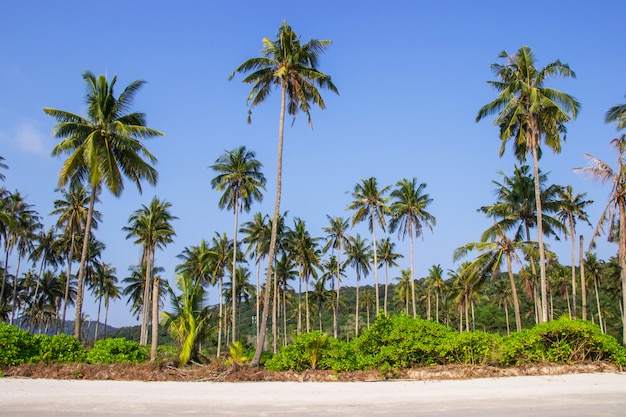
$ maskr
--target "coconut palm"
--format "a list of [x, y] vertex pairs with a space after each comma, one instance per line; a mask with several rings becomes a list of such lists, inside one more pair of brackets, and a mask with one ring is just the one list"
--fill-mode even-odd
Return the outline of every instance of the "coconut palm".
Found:
[[417, 316], [416, 307], [415, 292], [414, 259], [413, 238], [422, 236], [424, 227], [431, 230], [436, 223], [436, 219], [427, 210], [432, 200], [429, 195], [423, 192], [426, 187], [426, 183], [417, 184], [417, 178], [411, 180], [403, 179], [398, 182], [395, 189], [391, 193], [392, 202], [391, 207], [392, 218], [390, 226], [392, 231], [398, 230], [398, 235], [404, 238], [408, 233], [410, 242], [410, 261], [413, 317]]
[[62, 188], [70, 181], [86, 182], [90, 188], [90, 197], [79, 270], [74, 335], [79, 339], [82, 319], [83, 289], [87, 251], [96, 198], [104, 185], [114, 196], [119, 197], [124, 189], [123, 176], [131, 179], [141, 192], [141, 181], [145, 180], [150, 184], [156, 184], [158, 177], [157, 171], [149, 164], [155, 163], [156, 159], [140, 141], [164, 134], [147, 126], [145, 114], [136, 112], [129, 113], [133, 98], [145, 82], [138, 80], [128, 85], [118, 97], [114, 97], [114, 87], [118, 78], [114, 76], [109, 84], [106, 76], [96, 76], [87, 71], [82, 74], [87, 87], [85, 100], [87, 104], [87, 116], [82, 117], [66, 111], [49, 108], [44, 108], [44, 112], [56, 119], [58, 123], [53, 130], [53, 136], [62, 139], [52, 150], [52, 156], [69, 155], [59, 173], [59, 184]]
[[593, 285], [595, 292], [596, 303], [598, 319], [598, 324], [603, 334], [605, 330], [605, 324], [603, 318], [598, 287], [600, 282], [606, 281], [605, 268], [605, 262], [597, 259], [596, 253], [588, 252], [584, 260], [584, 267], [587, 281], [589, 285]]
[[[122, 295], [127, 298], [127, 305], [129, 305], [131, 314], [138, 320], [142, 317], [144, 303], [149, 303], [151, 300], [144, 300], [145, 288], [145, 280], [146, 274], [145, 265], [137, 265], [129, 267], [129, 276], [124, 278], [122, 281], [123, 286]], [[154, 266], [149, 276], [154, 277], [160, 276], [164, 272], [164, 268]], [[159, 277], [160, 285], [159, 294], [164, 295], [165, 286], [164, 282]]]
[[141, 341], [145, 346], [147, 342], [147, 337], [150, 307], [146, 300], [152, 300], [152, 328], [151, 361], [155, 361], [158, 338], [158, 330], [159, 318], [158, 311], [160, 298], [159, 293], [160, 283], [158, 279], [150, 275], [154, 262], [156, 249], [164, 249], [173, 239], [176, 234], [171, 222], [178, 218], [170, 213], [170, 209], [172, 205], [167, 201], [154, 197], [148, 206], [144, 205], [129, 217], [129, 226], [125, 226], [122, 230], [128, 232], [126, 239], [134, 238], [133, 243], [141, 245], [143, 249], [142, 262], [146, 267], [146, 273], [144, 293], [144, 305], [142, 317], [142, 333], [143, 337]]
[[404, 310], [404, 314], [407, 315], [409, 314], [409, 304], [411, 300], [412, 296], [411, 283], [411, 273], [410, 269], [404, 269], [400, 271], [400, 277], [395, 278], [398, 282], [395, 287], [394, 296], [402, 305]]
[[109, 300], [112, 298], [119, 298], [119, 293], [120, 289], [117, 286], [118, 279], [116, 275], [116, 270], [110, 263], [96, 263], [94, 268], [95, 276], [90, 289], [94, 294], [98, 301], [97, 318], [95, 330], [94, 340], [98, 340], [100, 317], [102, 302], [105, 301], [105, 335], [106, 333], [106, 326], [108, 318], [108, 314]]
[[542, 321], [548, 321], [547, 310], [547, 282], [545, 268], [545, 255], [543, 239], [543, 231], [542, 206], [539, 170], [539, 162], [542, 141], [556, 153], [561, 151], [561, 134], [565, 142], [565, 124], [577, 115], [580, 105], [572, 96], [552, 88], [545, 87], [545, 83], [549, 78], [558, 76], [575, 78], [575, 74], [568, 65], [558, 60], [549, 63], [542, 69], [537, 68], [535, 56], [529, 47], [523, 45], [513, 56], [503, 51], [497, 57], [504, 60], [503, 64], [495, 63], [490, 66], [499, 80], [487, 82], [499, 92], [497, 97], [479, 110], [476, 121], [498, 113], [494, 124], [498, 126], [500, 131], [499, 136], [501, 140], [500, 157], [504, 152], [506, 142], [512, 139], [516, 157], [523, 162], [529, 153], [532, 155], [535, 184], [535, 198], [537, 217], [541, 286]]
[[[611, 190], [607, 204], [597, 224], [590, 246], [594, 240], [601, 232], [604, 226], [608, 225], [610, 231], [614, 228], [618, 230], [618, 257], [621, 269], [622, 295], [622, 306], [626, 306], [626, 134], [619, 138], [613, 139], [610, 144], [618, 151], [617, 167], [613, 168], [607, 163], [589, 154], [584, 154], [589, 161], [588, 167], [575, 168], [574, 171], [590, 177], [599, 182], [611, 182]], [[622, 310], [622, 319], [623, 333], [622, 344], [626, 345], [626, 315]], [[614, 237], [609, 232], [609, 238]]]
[[259, 332], [260, 302], [259, 298], [261, 293], [260, 284], [260, 271], [262, 259], [266, 256], [269, 249], [269, 244], [271, 233], [271, 226], [269, 222], [269, 216], [256, 212], [251, 220], [242, 225], [240, 232], [246, 235], [243, 239], [243, 243], [248, 245], [246, 251], [249, 255], [251, 259], [255, 259], [256, 269], [256, 292], [255, 290], [256, 301], [255, 305], [256, 309], [256, 336], [258, 337]]
[[[262, 191], [265, 187], [266, 180], [261, 170], [262, 166], [261, 162], [257, 160], [254, 152], [247, 150], [246, 146], [241, 146], [220, 156], [210, 168], [218, 174], [211, 182], [211, 186], [219, 192], [223, 192], [218, 203], [219, 209], [232, 209], [234, 213], [233, 257], [231, 272], [233, 291], [237, 292], [235, 287], [237, 243], [239, 224], [239, 212], [243, 210], [249, 212], [253, 201], [262, 201], [263, 197]], [[236, 341], [236, 301], [233, 297], [232, 304], [232, 341]]]
[[[232, 79], [236, 73], [249, 74], [243, 79], [244, 83], [253, 85], [247, 101], [251, 109], [264, 102], [275, 86], [281, 90], [281, 105], [279, 122], [276, 193], [272, 223], [273, 227], [268, 255], [268, 265], [266, 277], [266, 288], [270, 286], [272, 267], [274, 260], [278, 218], [280, 214], [280, 204], [282, 188], [282, 169], [284, 126], [285, 113], [295, 116], [300, 110], [306, 114], [310, 126], [311, 124], [311, 103], [323, 109], [327, 106], [318, 89], [326, 88], [333, 92], [339, 93], [328, 75], [321, 72], [317, 68], [320, 55], [327, 49], [332, 41], [313, 39], [302, 45], [300, 39], [289, 25], [284, 20], [275, 40], [263, 39], [262, 57], [252, 58], [238, 66], [228, 79]], [[269, 311], [269, 292], [266, 291], [261, 329], [251, 366], [258, 366], [265, 339], [265, 328]]]
[[378, 263], [377, 251], [376, 226], [377, 222], [385, 232], [386, 218], [391, 212], [387, 204], [389, 198], [383, 196], [390, 190], [391, 186], [386, 186], [379, 189], [376, 177], [371, 177], [367, 179], [362, 179], [360, 183], [356, 185], [352, 193], [353, 201], [347, 208], [349, 210], [355, 210], [352, 220], [352, 228], [356, 223], [367, 221], [369, 229], [372, 234], [373, 260], [373, 266], [375, 277], [376, 312], [378, 315], [379, 309]]
[[305, 299], [304, 306], [306, 317], [306, 332], [311, 332], [310, 319], [309, 296], [309, 280], [312, 275], [316, 279], [318, 275], [316, 268], [320, 268], [320, 252], [318, 245], [319, 238], [312, 237], [306, 229], [305, 221], [299, 218], [294, 218], [294, 228], [287, 233], [287, 247], [288, 257], [293, 260], [294, 264], [299, 269], [299, 288], [298, 295], [299, 299], [298, 308], [298, 334], [302, 333], [302, 304], [300, 300], [302, 292], [302, 283], [304, 280], [305, 290]]
[[218, 322], [218, 336], [217, 357], [220, 357], [221, 351], [223, 324], [225, 323], [224, 310], [224, 293], [223, 291], [225, 271], [229, 261], [233, 256], [233, 245], [231, 240], [227, 238], [226, 233], [219, 234], [217, 231], [211, 241], [210, 251], [214, 253], [212, 257], [211, 269], [213, 276], [213, 280], [218, 282], [219, 303]]
[[[503, 172], [499, 171], [503, 178], [502, 182], [492, 181], [497, 187], [495, 192], [498, 199], [493, 205], [481, 207], [480, 211], [493, 218], [498, 222], [491, 227], [501, 229], [507, 232], [513, 232], [515, 241], [531, 241], [530, 230], [538, 225], [538, 219], [534, 178], [529, 171], [530, 167], [526, 165], [519, 166], [515, 165], [513, 175], [507, 177]], [[562, 187], [555, 185], [546, 186], [547, 176], [540, 172], [539, 178], [541, 205], [543, 212], [541, 218], [543, 236], [557, 236], [567, 230], [563, 224], [553, 214], [558, 212], [562, 208], [561, 199]], [[525, 253], [529, 259], [533, 279], [538, 277], [536, 269], [536, 259], [540, 256], [537, 250]], [[538, 320], [542, 319], [543, 315], [541, 311], [542, 306], [538, 291], [534, 291], [531, 295], [538, 312]], [[496, 234], [501, 232], [494, 230]], [[546, 250], [544, 249], [544, 258]]]
[[439, 322], [439, 303], [441, 296], [444, 284], [443, 274], [444, 272], [442, 267], [438, 264], [431, 266], [428, 272], [428, 277], [430, 281], [430, 286], [435, 292], [435, 316], [436, 322]]
[[388, 293], [389, 279], [389, 267], [396, 267], [399, 265], [396, 260], [405, 257], [401, 254], [394, 252], [395, 244], [388, 237], [383, 239], [378, 242], [379, 267], [385, 266], [385, 280], [384, 305], [383, 312], [387, 314]]
[[177, 256], [182, 262], [175, 267], [175, 272], [179, 274], [184, 274], [190, 276], [204, 286], [209, 285], [213, 285], [216, 283], [212, 268], [213, 264], [212, 260], [216, 253], [210, 249], [206, 240], [202, 239], [199, 245], [184, 248], [182, 252]]
[[505, 319], [507, 332], [507, 336], [511, 335], [510, 334], [510, 328], [508, 308], [509, 305], [512, 301], [512, 291], [510, 285], [510, 283], [503, 279], [502, 279], [495, 282], [494, 286], [495, 290], [495, 295], [498, 301], [499, 306], [503, 306], [505, 313]]
[[200, 352], [201, 343], [207, 339], [211, 331], [210, 321], [211, 317], [210, 306], [204, 305], [206, 292], [200, 281], [183, 272], [177, 276], [177, 287], [181, 292], [180, 296], [176, 294], [167, 281], [165, 283], [171, 302], [172, 312], [163, 312], [164, 325], [170, 334], [179, 344], [179, 365], [185, 365], [191, 360], [197, 360]]
[[350, 236], [346, 250], [347, 257], [346, 264], [350, 265], [355, 270], [356, 276], [356, 290], [355, 313], [355, 337], [358, 337], [359, 333], [359, 311], [360, 307], [359, 300], [359, 282], [362, 276], [367, 276], [371, 268], [371, 261], [373, 254], [372, 248], [368, 244], [366, 239], [362, 239], [358, 233], [355, 237]]
[[[54, 209], [49, 215], [58, 216], [56, 225], [64, 230], [64, 236], [66, 251], [65, 261], [67, 265], [65, 283], [66, 284], [62, 317], [62, 327], [64, 330], [72, 274], [71, 272], [76, 250], [77, 237], [80, 236], [87, 219], [89, 200], [89, 194], [83, 185], [78, 182], [72, 182], [67, 189], [57, 189], [61, 194], [61, 198], [54, 201]], [[101, 213], [95, 209], [92, 213], [91, 229], [96, 230], [101, 219]]]
[[322, 230], [327, 234], [325, 247], [324, 245], [323, 250], [326, 253], [331, 247], [333, 250], [333, 254], [336, 253], [336, 261], [335, 265], [336, 269], [335, 281], [336, 285], [335, 302], [333, 322], [333, 327], [334, 337], [338, 338], [339, 331], [338, 320], [340, 299], [341, 267], [342, 269], [341, 256], [342, 250], [348, 242], [348, 236], [346, 232], [348, 227], [348, 221], [339, 216], [337, 217], [326, 216], [330, 224], [328, 227], [323, 227]]
[[605, 122], [610, 123], [615, 122], [617, 130], [626, 129], [626, 104], [620, 104], [610, 108], [605, 115]]
[[560, 200], [561, 208], [557, 214], [558, 219], [564, 224], [568, 225], [568, 232], [564, 235], [571, 238], [571, 277], [572, 299], [572, 314], [573, 318], [577, 318], [576, 287], [576, 262], [575, 258], [576, 246], [576, 224], [577, 220], [583, 221], [591, 226], [587, 214], [584, 210], [585, 207], [593, 203], [593, 200], [585, 200], [586, 193], [578, 194], [574, 194], [572, 186], [570, 184], [561, 190], [561, 195]]

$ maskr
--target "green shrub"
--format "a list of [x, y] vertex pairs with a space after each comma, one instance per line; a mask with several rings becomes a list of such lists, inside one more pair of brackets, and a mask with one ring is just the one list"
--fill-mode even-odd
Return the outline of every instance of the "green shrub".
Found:
[[100, 340], [95, 343], [92, 349], [87, 352], [87, 361], [90, 363], [100, 363], [104, 364], [113, 363], [137, 363], [145, 361], [149, 358], [145, 348], [141, 346], [137, 342], [127, 340], [123, 338], [110, 338], [108, 339]]
[[83, 362], [86, 357], [86, 352], [79, 341], [72, 336], [64, 334], [51, 336], [41, 335], [36, 335], [32, 336], [38, 347], [38, 354], [32, 358], [33, 363], [41, 361], [48, 362], [66, 363], [71, 362], [76, 363]]
[[527, 329], [505, 338], [501, 347], [502, 351], [501, 364], [506, 365], [514, 365], [545, 362], [567, 364], [589, 361], [610, 361], [619, 366], [626, 366], [626, 349], [619, 344], [616, 339], [611, 336], [603, 334], [597, 326], [589, 322], [580, 320], [570, 320], [566, 317], [561, 319], [537, 325], [531, 329]]
[[478, 331], [474, 332], [452, 333], [441, 342], [440, 354], [448, 364], [478, 364], [482, 365], [496, 362], [499, 356], [502, 343], [502, 337], [496, 334], [493, 334]]
[[265, 362], [265, 367], [270, 370], [276, 371], [289, 370], [302, 371], [306, 369], [329, 369], [329, 362], [328, 364], [329, 351], [333, 349], [334, 344], [328, 336], [318, 331], [313, 331], [309, 333], [304, 333], [297, 336], [292, 344], [282, 348], [281, 351]]
[[19, 365], [24, 363], [31, 362], [33, 357], [37, 356], [38, 348], [37, 340], [32, 337], [28, 332], [11, 325], [4, 323], [0, 323], [0, 366], [12, 366]]

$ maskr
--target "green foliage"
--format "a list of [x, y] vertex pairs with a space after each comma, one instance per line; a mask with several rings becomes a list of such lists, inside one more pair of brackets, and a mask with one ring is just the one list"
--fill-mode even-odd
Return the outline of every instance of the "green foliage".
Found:
[[27, 332], [9, 324], [0, 323], [0, 366], [13, 366], [25, 363], [30, 362], [33, 357], [37, 356], [38, 348], [37, 341]]
[[[330, 358], [330, 353], [336, 345], [336, 340], [328, 337], [329, 336], [318, 331], [311, 331], [313, 332], [300, 334], [295, 338], [294, 343], [283, 347], [280, 352], [265, 362], [265, 368], [276, 371], [289, 370], [302, 371], [306, 369], [329, 369], [329, 364], [325, 359]], [[329, 343], [332, 339], [333, 343]]]
[[565, 364], [588, 361], [608, 361], [620, 366], [626, 365], [626, 349], [619, 344], [616, 339], [611, 336], [603, 334], [597, 326], [586, 321], [562, 318], [555, 321], [544, 323], [505, 338], [501, 347], [502, 351], [501, 364], [506, 365], [514, 365], [545, 362]]
[[441, 351], [440, 354], [448, 364], [478, 364], [482, 365], [496, 362], [503, 340], [501, 336], [478, 331], [476, 332], [453, 333], [443, 340], [440, 347]]
[[87, 354], [87, 361], [90, 363], [137, 363], [147, 361], [148, 355], [144, 347], [140, 346], [139, 343], [121, 338], [110, 338], [108, 339], [100, 340], [96, 342], [91, 350]]
[[51, 336], [39, 335], [34, 335], [33, 338], [38, 346], [38, 355], [32, 358], [33, 363], [40, 361], [47, 362], [68, 363], [70, 362], [79, 363], [84, 361], [86, 357], [86, 352], [79, 341], [72, 336], [64, 334]]
[[228, 363], [231, 365], [241, 365], [245, 364], [248, 360], [248, 356], [245, 355], [243, 344], [239, 341], [230, 344], [229, 349], [229, 356]]

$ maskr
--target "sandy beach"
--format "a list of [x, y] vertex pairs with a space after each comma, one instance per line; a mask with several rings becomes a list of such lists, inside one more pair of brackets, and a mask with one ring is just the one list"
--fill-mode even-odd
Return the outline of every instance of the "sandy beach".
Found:
[[295, 382], [261, 382], [247, 383], [92, 381], [0, 378], [0, 415], [5, 416], [173, 416], [190, 415], [225, 416], [460, 416], [623, 416], [626, 409], [626, 373], [606, 373], [533, 376], [445, 381], [404, 381], [299, 383]]

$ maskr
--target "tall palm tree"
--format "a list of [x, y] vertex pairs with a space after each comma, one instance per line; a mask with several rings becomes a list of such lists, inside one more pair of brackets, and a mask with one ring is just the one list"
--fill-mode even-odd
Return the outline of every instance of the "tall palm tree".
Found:
[[610, 123], [615, 122], [617, 130], [626, 129], [626, 104], [621, 104], [612, 107], [606, 112], [605, 117], [605, 122]]
[[[134, 317], [139, 320], [142, 316], [144, 303], [149, 303], [150, 300], [144, 300], [145, 288], [146, 284], [145, 279], [146, 275], [145, 268], [145, 264], [129, 267], [129, 276], [125, 277], [122, 281], [123, 286], [122, 295], [127, 298], [127, 303], [130, 307], [130, 311], [133, 316]], [[152, 267], [152, 270], [150, 276], [154, 277], [159, 276], [164, 272], [164, 267]], [[165, 288], [165, 285], [162, 280], [158, 279], [161, 282], [160, 295]]]
[[288, 257], [293, 260], [294, 265], [298, 267], [300, 276], [298, 313], [298, 333], [302, 333], [302, 306], [300, 300], [302, 292], [301, 288], [303, 280], [305, 285], [305, 303], [304, 307], [306, 315], [306, 332], [310, 332], [309, 285], [309, 279], [312, 275], [315, 279], [318, 276], [316, 268], [320, 268], [320, 253], [317, 242], [319, 238], [312, 237], [306, 229], [305, 221], [299, 218], [294, 218], [294, 229], [287, 234], [287, 245]]
[[[266, 180], [261, 170], [262, 166], [261, 162], [257, 160], [254, 152], [247, 150], [246, 146], [241, 146], [220, 156], [210, 168], [218, 174], [211, 182], [212, 187], [218, 191], [223, 192], [218, 203], [220, 209], [232, 209], [235, 216], [233, 240], [233, 255], [231, 272], [233, 291], [236, 291], [236, 260], [239, 223], [239, 210], [250, 211], [251, 204], [255, 201], [262, 201], [263, 195], [261, 190], [265, 189]], [[232, 304], [232, 340], [236, 342], [236, 301], [233, 297]]]
[[116, 274], [116, 270], [110, 263], [95, 263], [95, 275], [94, 280], [91, 284], [91, 288], [98, 302], [97, 317], [94, 340], [98, 341], [98, 334], [100, 319], [101, 307], [104, 299], [105, 304], [105, 335], [106, 333], [106, 324], [108, 316], [108, 308], [110, 297], [114, 298], [119, 297], [119, 287], [116, 285], [118, 281]]
[[213, 258], [216, 254], [209, 246], [206, 240], [202, 239], [199, 245], [195, 245], [190, 247], [185, 247], [181, 253], [176, 257], [183, 261], [174, 268], [177, 274], [185, 274], [191, 277], [202, 285], [215, 285], [215, 277], [212, 268], [212, 262]]
[[217, 231], [212, 239], [210, 250], [213, 252], [211, 268], [213, 276], [213, 280], [218, 282], [219, 303], [218, 330], [218, 338], [217, 357], [221, 355], [221, 350], [223, 325], [225, 321], [224, 312], [224, 302], [223, 281], [228, 263], [233, 257], [233, 244], [227, 237], [226, 233], [219, 234]]
[[428, 276], [431, 282], [431, 286], [435, 291], [435, 297], [436, 303], [435, 314], [436, 322], [439, 322], [439, 302], [441, 297], [444, 284], [443, 274], [444, 272], [442, 267], [438, 264], [431, 266], [428, 272]]
[[[270, 287], [271, 275], [276, 242], [278, 218], [280, 214], [280, 204], [282, 188], [282, 163], [285, 113], [295, 116], [300, 111], [305, 113], [311, 126], [311, 102], [324, 110], [326, 105], [319, 91], [320, 88], [326, 88], [338, 94], [338, 90], [332, 82], [331, 77], [318, 70], [318, 61], [320, 56], [330, 45], [331, 41], [313, 39], [302, 45], [300, 39], [289, 25], [284, 20], [275, 40], [263, 39], [262, 57], [252, 58], [238, 66], [228, 79], [232, 79], [236, 73], [250, 73], [242, 81], [253, 86], [248, 98], [250, 109], [264, 102], [274, 87], [281, 89], [281, 105], [279, 121], [277, 167], [276, 195], [272, 220], [273, 225], [268, 256], [268, 266], [266, 276], [266, 288]], [[258, 366], [265, 339], [265, 328], [269, 311], [269, 292], [266, 291], [261, 329], [251, 366]]]
[[596, 253], [588, 252], [586, 255], [584, 262], [585, 273], [589, 284], [594, 286], [598, 319], [598, 324], [602, 332], [605, 333], [605, 324], [603, 319], [599, 291], [599, 282], [606, 281], [605, 268], [605, 262], [597, 259]]
[[259, 298], [261, 293], [260, 282], [260, 271], [262, 259], [266, 256], [269, 249], [269, 242], [271, 234], [271, 226], [269, 222], [269, 216], [261, 213], [257, 212], [250, 221], [243, 224], [240, 230], [245, 236], [243, 240], [248, 246], [246, 250], [251, 259], [255, 259], [256, 269], [256, 292], [255, 290], [256, 301], [255, 305], [256, 309], [256, 336], [258, 337], [260, 329], [260, 324], [259, 320], [260, 314], [260, 302]]
[[158, 177], [157, 171], [149, 164], [155, 163], [156, 159], [141, 142], [141, 140], [164, 135], [159, 131], [146, 127], [146, 114], [136, 112], [128, 113], [135, 95], [143, 85], [144, 81], [137, 80], [128, 85], [116, 99], [114, 92], [114, 87], [117, 80], [115, 75], [109, 84], [106, 76], [95, 76], [89, 70], [82, 74], [88, 89], [85, 98], [87, 105], [87, 116], [82, 117], [66, 111], [49, 108], [44, 108], [44, 112], [56, 119], [58, 123], [53, 130], [53, 136], [62, 139], [52, 150], [52, 156], [69, 155], [59, 173], [59, 184], [62, 188], [70, 181], [86, 182], [90, 188], [89, 208], [84, 231], [84, 236], [78, 278], [74, 336], [79, 339], [82, 320], [83, 288], [88, 245], [96, 199], [103, 185], [116, 197], [120, 196], [124, 188], [123, 180], [124, 176], [132, 180], [141, 192], [141, 181], [145, 180], [150, 184], [156, 184]]
[[358, 233], [355, 237], [350, 237], [346, 250], [347, 259], [346, 263], [350, 265], [355, 271], [356, 275], [356, 290], [355, 313], [355, 337], [358, 337], [359, 333], [359, 311], [360, 307], [359, 300], [359, 282], [362, 276], [367, 276], [371, 268], [371, 261], [373, 254], [372, 249], [368, 244], [366, 239], [362, 239]]
[[575, 256], [576, 250], [576, 224], [577, 220], [583, 221], [591, 226], [587, 214], [584, 210], [585, 207], [593, 203], [593, 200], [585, 200], [586, 193], [578, 194], [574, 194], [572, 186], [570, 184], [561, 190], [561, 196], [560, 200], [561, 208], [557, 214], [558, 218], [563, 224], [567, 224], [568, 228], [568, 232], [565, 236], [569, 236], [571, 240], [571, 277], [572, 299], [572, 314], [573, 318], [577, 318], [576, 287], [576, 260]]
[[158, 327], [159, 323], [158, 316], [160, 281], [150, 274], [154, 263], [156, 249], [164, 249], [173, 239], [176, 234], [171, 222], [178, 218], [170, 213], [170, 209], [172, 205], [167, 201], [154, 197], [148, 206], [144, 205], [129, 217], [129, 225], [122, 229], [128, 233], [126, 239], [135, 238], [134, 243], [143, 246], [142, 262], [146, 267], [146, 284], [144, 289], [143, 330], [143, 344], [147, 344], [147, 334], [149, 305], [145, 300], [152, 300], [152, 332], [151, 361], [155, 361], [158, 338]]
[[[77, 237], [80, 236], [87, 219], [89, 201], [90, 197], [83, 184], [76, 182], [72, 182], [67, 189], [57, 189], [61, 194], [61, 198], [54, 201], [54, 209], [49, 215], [58, 216], [56, 226], [64, 229], [66, 248], [66, 253], [65, 260], [66, 264], [65, 292], [62, 317], [62, 329], [64, 329], [72, 274], [71, 272], [76, 250]], [[101, 221], [101, 214], [97, 209], [92, 212], [91, 229], [95, 230], [98, 226], [98, 222]]]
[[390, 225], [392, 231], [398, 230], [398, 234], [404, 238], [408, 233], [410, 242], [410, 261], [413, 317], [417, 315], [416, 308], [415, 291], [414, 260], [413, 237], [422, 236], [424, 227], [432, 231], [433, 226], [436, 224], [436, 219], [427, 210], [432, 200], [429, 195], [424, 193], [426, 183], [417, 184], [417, 178], [411, 180], [403, 179], [398, 182], [395, 189], [391, 193], [392, 202], [391, 206], [392, 220]]
[[495, 282], [494, 286], [495, 290], [495, 295], [498, 301], [499, 305], [503, 306], [505, 313], [505, 319], [507, 332], [507, 336], [511, 335], [510, 334], [510, 329], [508, 309], [509, 303], [511, 303], [512, 291], [510, 285], [506, 280], [502, 279]]
[[355, 210], [352, 220], [352, 228], [357, 223], [367, 220], [369, 229], [372, 234], [373, 260], [373, 266], [375, 277], [376, 315], [379, 311], [379, 302], [378, 265], [376, 231], [376, 223], [380, 224], [383, 231], [385, 231], [386, 223], [386, 216], [391, 213], [387, 203], [390, 199], [383, 196], [390, 190], [391, 186], [386, 186], [379, 189], [376, 177], [371, 177], [367, 179], [362, 179], [360, 183], [356, 185], [352, 194], [354, 201], [348, 205], [348, 210]]
[[326, 252], [331, 248], [333, 249], [333, 253], [336, 253], [336, 264], [335, 262], [336, 272], [335, 281], [336, 285], [335, 302], [333, 322], [333, 327], [334, 337], [338, 339], [339, 331], [338, 321], [340, 298], [340, 293], [341, 271], [342, 266], [341, 259], [341, 253], [348, 241], [348, 236], [346, 232], [348, 227], [348, 220], [341, 217], [333, 217], [326, 215], [327, 218], [330, 224], [328, 227], [323, 227], [322, 230], [327, 234], [325, 247], [324, 245], [323, 251]]
[[579, 102], [571, 96], [558, 90], [544, 86], [546, 80], [552, 77], [558, 76], [575, 78], [575, 74], [568, 65], [558, 60], [547, 64], [544, 68], [537, 69], [535, 55], [528, 46], [521, 46], [514, 56], [502, 51], [497, 58], [504, 59], [504, 64], [495, 63], [490, 66], [499, 80], [487, 82], [499, 92], [497, 97], [479, 110], [476, 121], [492, 115], [499, 114], [493, 123], [499, 127], [501, 140], [500, 157], [504, 152], [506, 142], [513, 138], [515, 156], [524, 162], [529, 152], [532, 156], [534, 172], [541, 282], [542, 321], [548, 321], [547, 308], [547, 285], [543, 236], [542, 206], [539, 170], [539, 161], [542, 141], [556, 153], [561, 151], [561, 134], [565, 142], [565, 123], [576, 117], [580, 107]]
[[411, 300], [412, 296], [411, 285], [411, 274], [410, 269], [404, 269], [400, 271], [400, 277], [395, 278], [398, 282], [395, 287], [394, 295], [403, 306], [405, 315], [409, 315], [409, 304]]
[[[604, 226], [608, 224], [609, 232], [609, 239], [613, 239], [613, 228], [618, 229], [618, 235], [616, 240], [618, 244], [618, 257], [621, 268], [622, 296], [622, 306], [626, 306], [626, 134], [619, 138], [613, 139], [610, 144], [618, 151], [617, 166], [614, 168], [609, 164], [589, 154], [584, 155], [590, 161], [587, 167], [577, 168], [573, 170], [600, 182], [611, 182], [611, 190], [607, 204], [597, 224], [590, 246], [592, 245], [594, 240], [602, 231]], [[626, 314], [622, 311], [623, 338], [622, 344], [626, 345]]]
[[[526, 165], [519, 166], [515, 165], [513, 175], [509, 176], [500, 171], [503, 178], [502, 182], [492, 181], [497, 187], [496, 194], [498, 201], [492, 205], [481, 207], [480, 210], [497, 221], [492, 228], [498, 228], [506, 232], [514, 232], [514, 241], [520, 241], [524, 239], [530, 244], [531, 240], [530, 231], [538, 225], [538, 219], [535, 189], [535, 180], [529, 171], [530, 167]], [[542, 213], [541, 219], [543, 236], [556, 236], [560, 233], [564, 233], [567, 229], [553, 214], [558, 212], [561, 208], [561, 199], [562, 187], [555, 185], [546, 186], [547, 176], [539, 171], [540, 194]], [[533, 279], [538, 278], [535, 260], [540, 256], [537, 251], [527, 252]], [[542, 320], [543, 314], [541, 313], [542, 305], [538, 291], [535, 291], [532, 295], [538, 314], [538, 321]]]
[[380, 256], [379, 261], [379, 267], [385, 266], [385, 281], [384, 304], [384, 313], [387, 314], [388, 308], [387, 304], [388, 302], [389, 270], [389, 267], [395, 267], [399, 265], [396, 260], [405, 257], [401, 254], [394, 251], [395, 243], [391, 242], [390, 238], [387, 237], [379, 241], [378, 246], [378, 252]]
[[36, 243], [28, 258], [34, 262], [40, 260], [40, 268], [33, 295], [33, 298], [36, 299], [39, 291], [40, 280], [43, 276], [44, 270], [50, 265], [54, 270], [61, 261], [59, 254], [59, 250], [61, 245], [61, 241], [57, 236], [55, 227], [51, 227], [46, 230], [41, 229], [34, 239]]

